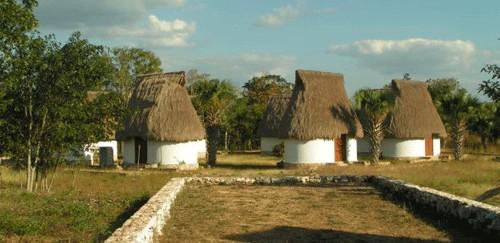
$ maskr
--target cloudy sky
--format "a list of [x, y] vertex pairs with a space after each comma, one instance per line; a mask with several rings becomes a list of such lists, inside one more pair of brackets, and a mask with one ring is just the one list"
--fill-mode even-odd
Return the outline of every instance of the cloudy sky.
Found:
[[401, 77], [408, 71], [413, 79], [424, 80], [429, 78], [452, 77], [459, 79], [463, 86], [475, 93], [479, 81], [488, 77], [479, 71], [483, 65], [489, 63], [500, 63], [500, 1], [434, 0], [411, 1], [401, 0], [354, 0], [346, 1], [324, 0], [307, 1], [303, 0], [136, 0], [41, 0], [37, 12], [42, 33], [55, 33], [60, 41], [64, 41], [73, 31], [80, 31], [93, 42], [113, 47], [140, 47], [154, 51], [162, 60], [164, 69], [168, 71], [186, 70], [194, 68], [218, 78], [232, 80], [238, 87], [255, 75], [266, 73], [280, 74], [293, 82], [295, 69], [310, 69], [343, 73], [349, 94], [362, 87], [381, 87], [392, 79]]

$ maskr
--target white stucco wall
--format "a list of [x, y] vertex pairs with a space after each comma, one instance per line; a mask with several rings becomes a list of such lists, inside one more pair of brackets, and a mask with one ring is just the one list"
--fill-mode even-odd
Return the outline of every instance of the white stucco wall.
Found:
[[157, 163], [161, 165], [175, 165], [184, 163], [185, 164], [197, 164], [198, 154], [200, 149], [200, 145], [199, 141], [193, 141], [180, 143], [148, 141], [147, 150], [148, 150], [147, 157], [148, 164]]
[[438, 137], [433, 137], [433, 155], [435, 156], [439, 156], [440, 154], [440, 138]]
[[382, 152], [383, 156], [388, 157], [395, 157], [393, 158], [402, 157], [425, 157], [425, 141], [423, 138], [411, 139], [386, 138], [382, 142]]
[[348, 138], [347, 141], [346, 151], [347, 157], [347, 161], [349, 162], [353, 162], [358, 161], [357, 156], [357, 140], [353, 138]]
[[124, 164], [134, 164], [135, 162], [135, 143], [133, 139], [130, 139], [123, 142], [122, 155], [123, 153], [123, 160]]
[[371, 151], [369, 142], [368, 138], [365, 137], [357, 140], [357, 152], [362, 153], [370, 153], [370, 151]]
[[113, 151], [113, 161], [116, 161], [118, 158], [118, 143], [115, 139], [110, 141], [101, 141], [97, 143], [92, 144], [88, 146], [87, 147], [86, 151], [84, 151], [84, 159], [91, 162], [89, 163], [92, 165], [96, 165], [96, 161], [94, 161], [94, 154], [98, 153], [100, 147], [111, 147]]
[[335, 152], [334, 148], [335, 144], [334, 140], [314, 139], [316, 140], [305, 140], [287, 139], [284, 143], [285, 150], [284, 159], [285, 163], [305, 164], [312, 163], [332, 163], [336, 161], [334, 156]]
[[198, 158], [204, 158], [206, 154], [207, 150], [206, 144], [206, 140], [205, 139], [201, 140], [195, 141], [197, 143], [198, 149]]
[[261, 137], [261, 152], [266, 153], [270, 153], [272, 152], [274, 147], [282, 142], [284, 142], [284, 139], [277, 138], [273, 137]]

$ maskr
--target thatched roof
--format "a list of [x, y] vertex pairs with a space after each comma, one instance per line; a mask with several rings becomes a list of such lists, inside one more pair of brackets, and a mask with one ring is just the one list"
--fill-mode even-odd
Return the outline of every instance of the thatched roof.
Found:
[[304, 140], [317, 139], [332, 139], [339, 138], [342, 134], [346, 134], [356, 137], [362, 137], [363, 133], [362, 128], [356, 114], [351, 106], [345, 90], [343, 76], [342, 74], [314, 71], [296, 70], [296, 82], [290, 100], [290, 104], [286, 112], [280, 127], [280, 136], [286, 138], [292, 138]]
[[262, 119], [259, 125], [258, 132], [259, 137], [279, 137], [280, 125], [289, 103], [291, 94], [286, 94], [284, 95], [274, 96], [269, 99], [267, 106]]
[[408, 80], [392, 80], [391, 87], [395, 94], [395, 104], [392, 112], [388, 117], [388, 137], [405, 138], [412, 138], [427, 137], [433, 134], [438, 134], [443, 137], [447, 135], [441, 119], [432, 101], [431, 95], [428, 91], [426, 83], [418, 81]]
[[172, 73], [164, 73], [144, 75], [138, 77], [139, 81], [135, 88], [129, 103], [129, 107], [133, 110], [133, 114], [125, 123], [125, 130], [119, 134], [119, 139], [125, 139], [138, 136], [152, 140], [157, 141], [184, 142], [203, 139], [205, 138], [205, 131], [199, 118], [192, 104], [189, 96], [185, 87], [185, 76], [184, 72], [176, 72]]

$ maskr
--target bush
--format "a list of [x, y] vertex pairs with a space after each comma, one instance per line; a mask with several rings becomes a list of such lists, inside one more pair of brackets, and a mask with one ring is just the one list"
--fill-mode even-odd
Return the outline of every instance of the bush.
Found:
[[282, 142], [278, 144], [273, 147], [272, 154], [276, 156], [281, 157], [284, 155], [284, 142]]

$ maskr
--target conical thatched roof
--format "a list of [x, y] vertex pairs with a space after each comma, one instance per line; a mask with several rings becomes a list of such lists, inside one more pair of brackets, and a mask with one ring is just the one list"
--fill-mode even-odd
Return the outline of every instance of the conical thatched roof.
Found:
[[279, 137], [280, 127], [281, 122], [286, 111], [289, 103], [291, 94], [285, 94], [287, 95], [272, 96], [269, 100], [263, 117], [259, 125], [258, 134], [261, 137]]
[[408, 80], [392, 80], [391, 87], [395, 94], [395, 104], [392, 112], [388, 117], [388, 136], [399, 138], [412, 138], [427, 137], [433, 134], [438, 134], [442, 137], [446, 137], [446, 132], [441, 119], [432, 101], [431, 95], [428, 91], [426, 83], [418, 81]]
[[315, 71], [297, 70], [295, 86], [290, 99], [290, 104], [286, 112], [280, 127], [280, 136], [286, 138], [292, 138], [304, 140], [319, 139], [332, 139], [339, 138], [342, 134], [346, 134], [356, 137], [363, 137], [362, 128], [358, 119], [351, 106], [345, 90], [343, 76], [342, 74]]
[[138, 136], [152, 140], [157, 141], [184, 142], [203, 139], [205, 138], [205, 131], [199, 118], [192, 104], [189, 96], [185, 87], [185, 76], [184, 72], [151, 74], [138, 77], [139, 81], [132, 95], [129, 106], [133, 110], [133, 114], [125, 123], [125, 130], [119, 134], [119, 139], [125, 139]]

